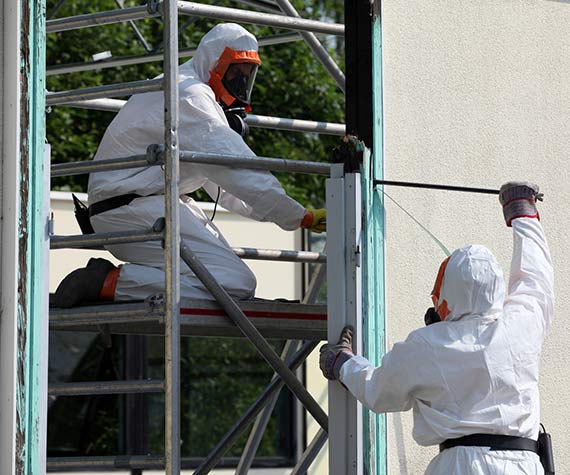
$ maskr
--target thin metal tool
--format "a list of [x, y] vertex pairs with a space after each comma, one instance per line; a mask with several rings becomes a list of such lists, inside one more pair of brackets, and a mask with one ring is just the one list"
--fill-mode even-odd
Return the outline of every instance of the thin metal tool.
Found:
[[454, 191], [469, 192], [485, 194], [499, 194], [499, 190], [493, 189], [470, 187], [447, 185], [421, 183], [397, 181], [385, 180], [374, 180], [373, 182], [374, 186], [383, 185], [397, 186], [408, 187], [443, 190], [450, 191]]

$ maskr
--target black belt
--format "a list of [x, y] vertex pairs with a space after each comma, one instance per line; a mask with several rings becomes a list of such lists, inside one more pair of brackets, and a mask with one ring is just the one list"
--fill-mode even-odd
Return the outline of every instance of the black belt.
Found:
[[145, 196], [132, 193], [130, 194], [121, 195], [103, 200], [90, 205], [88, 209], [89, 213], [89, 217], [127, 205], [131, 203], [134, 199], [139, 198]]
[[532, 439], [514, 436], [490, 434], [473, 434], [458, 438], [446, 440], [439, 445], [441, 452], [446, 449], [459, 446], [467, 446], [490, 447], [491, 450], [503, 450], [526, 451], [530, 451], [538, 454], [538, 442]]

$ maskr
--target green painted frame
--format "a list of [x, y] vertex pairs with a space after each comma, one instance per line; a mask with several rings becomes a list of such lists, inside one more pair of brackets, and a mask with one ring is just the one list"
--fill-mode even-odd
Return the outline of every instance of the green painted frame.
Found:
[[[376, 11], [372, 18], [372, 77], [373, 119], [373, 154], [366, 150], [362, 168], [363, 250], [363, 319], [364, 355], [376, 366], [380, 364], [386, 348], [385, 277], [384, 203], [381, 189], [373, 187], [373, 179], [383, 179], [384, 173], [383, 140], [383, 102], [382, 79], [382, 34], [381, 15]], [[368, 475], [385, 475], [387, 471], [387, 453], [386, 420], [385, 414], [379, 415], [365, 409], [363, 420], [364, 462], [364, 472]]]
[[50, 165], [44, 163], [45, 121], [45, 0], [20, 0], [21, 17], [20, 32], [20, 124], [18, 232], [19, 256], [18, 260], [17, 347], [16, 432], [16, 448], [15, 461], [17, 474], [35, 475], [45, 473], [45, 468], [42, 463], [45, 459], [45, 406], [44, 402], [47, 397], [47, 389], [42, 382], [47, 371], [47, 360], [42, 357], [47, 348], [44, 329], [48, 311], [44, 297], [46, 237], [47, 225], [44, 198], [45, 176], [44, 167]]

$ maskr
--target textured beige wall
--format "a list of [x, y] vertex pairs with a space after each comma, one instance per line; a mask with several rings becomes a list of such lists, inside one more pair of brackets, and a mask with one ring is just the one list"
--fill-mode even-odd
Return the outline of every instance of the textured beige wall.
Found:
[[[570, 147], [570, 1], [521, 0], [383, 0], [384, 94], [386, 179], [497, 188], [506, 180], [525, 179], [539, 183], [546, 196], [540, 208], [556, 268], [556, 320], [544, 347], [541, 374], [542, 420], [553, 435], [557, 472], [570, 472], [570, 457], [565, 449], [570, 444], [570, 431], [566, 422], [570, 398], [570, 358], [566, 350], [570, 326], [565, 317], [569, 302], [570, 277], [566, 271], [570, 266], [570, 254], [567, 250], [568, 225], [562, 218], [570, 203], [570, 167], [567, 163]], [[386, 199], [388, 342], [389, 347], [423, 324], [423, 315], [430, 302], [429, 296], [439, 265], [445, 256], [436, 244], [392, 202]], [[512, 240], [510, 230], [504, 227], [497, 196], [399, 188], [391, 187], [385, 191], [425, 225], [451, 250], [468, 243], [481, 243], [492, 249], [504, 268], [508, 272]], [[437, 449], [420, 447], [411, 439], [412, 413], [388, 414], [389, 474], [414, 475], [422, 473]], [[318, 393], [318, 365], [308, 366], [308, 377], [314, 379], [313, 390]], [[323, 475], [329, 472], [322, 462], [310, 473]]]
[[[506, 180], [527, 179], [538, 182], [545, 193], [545, 201], [540, 208], [556, 268], [556, 320], [544, 348], [541, 376], [542, 420], [553, 434], [557, 471], [564, 474], [570, 472], [570, 458], [565, 449], [570, 444], [570, 433], [566, 420], [570, 400], [567, 343], [570, 336], [570, 324], [567, 319], [570, 255], [567, 250], [568, 225], [564, 217], [570, 201], [568, 154], [570, 150], [570, 2], [518, 0], [436, 1], [383, 0], [382, 4], [384, 35], [385, 178], [390, 179], [497, 188]], [[387, 199], [387, 260], [389, 347], [423, 323], [423, 313], [430, 304], [429, 294], [440, 262], [445, 256], [427, 235]], [[496, 196], [390, 188], [387, 192], [442, 240], [450, 250], [468, 243], [480, 243], [491, 247], [507, 272], [512, 242], [510, 230], [504, 227]], [[389, 415], [389, 474], [421, 474], [435, 450], [418, 447], [411, 438], [411, 413]]]

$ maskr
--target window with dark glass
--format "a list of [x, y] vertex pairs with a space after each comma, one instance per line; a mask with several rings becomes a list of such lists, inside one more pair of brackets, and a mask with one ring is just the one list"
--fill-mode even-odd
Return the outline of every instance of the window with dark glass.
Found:
[[[218, 442], [270, 382], [274, 372], [246, 339], [236, 338], [183, 338], [181, 342], [181, 452], [184, 466], [196, 466]], [[164, 403], [162, 394], [50, 397], [48, 413], [48, 457], [75, 456], [162, 455], [164, 451]], [[125, 336], [70, 332], [50, 332], [49, 383], [135, 379], [163, 379], [164, 371], [163, 337]], [[295, 462], [296, 432], [295, 402], [289, 391], [285, 390], [281, 393], [255, 459], [254, 466], [261, 467], [293, 466]], [[236, 466], [250, 431], [249, 428], [223, 459], [220, 466]], [[284, 341], [270, 341], [279, 354], [283, 347]]]

